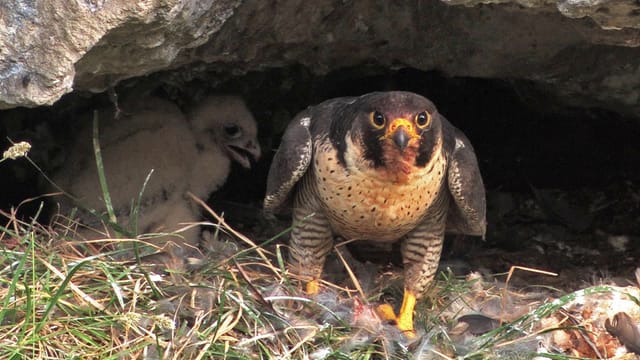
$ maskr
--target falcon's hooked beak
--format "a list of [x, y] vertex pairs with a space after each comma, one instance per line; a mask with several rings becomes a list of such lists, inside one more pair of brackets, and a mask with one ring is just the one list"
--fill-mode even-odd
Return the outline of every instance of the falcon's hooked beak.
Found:
[[408, 120], [403, 118], [396, 118], [390, 123], [384, 136], [385, 140], [391, 138], [395, 145], [399, 148], [401, 152], [407, 147], [412, 139], [417, 139], [421, 136], [416, 132], [416, 128], [414, 124]]
[[261, 151], [260, 146], [252, 141], [248, 141], [247, 143], [243, 144], [235, 144], [231, 143], [226, 146], [228, 153], [232, 160], [237, 162], [246, 169], [250, 169], [252, 165], [258, 161], [261, 155]]

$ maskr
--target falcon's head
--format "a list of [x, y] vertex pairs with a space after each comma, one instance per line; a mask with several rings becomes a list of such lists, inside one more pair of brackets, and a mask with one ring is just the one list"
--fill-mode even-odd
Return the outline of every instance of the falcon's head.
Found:
[[245, 168], [250, 168], [252, 164], [260, 158], [261, 152], [257, 137], [257, 124], [241, 98], [233, 96], [210, 96], [201, 101], [190, 114], [191, 125], [196, 135], [199, 147], [204, 148], [214, 145], [222, 149], [230, 159], [237, 162]]
[[415, 167], [423, 167], [428, 163], [437, 147], [442, 144], [442, 126], [435, 105], [424, 97], [413, 93], [396, 91], [381, 93], [371, 93], [355, 99], [343, 108], [343, 120], [353, 120], [335, 122], [333, 134], [344, 133], [344, 136], [334, 136], [334, 141], [343, 157], [341, 161], [349, 166], [364, 167], [372, 167], [397, 180], [407, 179]]

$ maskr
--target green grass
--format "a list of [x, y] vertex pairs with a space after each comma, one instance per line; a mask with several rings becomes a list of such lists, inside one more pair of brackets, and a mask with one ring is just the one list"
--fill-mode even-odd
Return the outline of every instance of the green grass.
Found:
[[[455, 324], [455, 309], [474, 297], [474, 291], [486, 291], [486, 295], [500, 296], [504, 290], [477, 283], [481, 281], [455, 277], [449, 272], [441, 273], [425, 300], [420, 302], [417, 309], [416, 326], [425, 337], [414, 344], [393, 333], [389, 327], [363, 329], [351, 325], [349, 307], [356, 290], [326, 290], [336, 298], [335, 303], [305, 297], [296, 278], [287, 272], [280, 246], [259, 247], [241, 241], [234, 243], [235, 253], [206, 254], [194, 270], [179, 269], [164, 273], [130, 262], [115, 262], [109, 254], [91, 254], [83, 242], [69, 241], [70, 233], [34, 221], [24, 223], [8, 213], [2, 213], [6, 220], [0, 230], [0, 340], [0, 359], [139, 359], [401, 359], [484, 359], [489, 358], [526, 359], [534, 356], [530, 343], [535, 337], [558, 330], [572, 330], [580, 327], [566, 324], [540, 332], [539, 320], [556, 314], [578, 297], [618, 291], [608, 286], [596, 286], [540, 304], [522, 316], [466, 343], [462, 349], [448, 333]], [[384, 293], [399, 299], [401, 276], [392, 275], [397, 279], [383, 282], [373, 293]], [[221, 232], [234, 233], [233, 229], [224, 223], [206, 225]], [[568, 354], [546, 354], [551, 359], [575, 359]], [[347, 305], [347, 311], [335, 305], [341, 301]], [[113, 239], [118, 245], [127, 239]]]
[[[302, 294], [300, 281], [288, 272], [282, 245], [275, 244], [289, 229], [260, 244], [234, 229], [198, 199], [192, 198], [215, 218], [217, 222], [202, 224], [218, 237], [224, 233], [231, 237], [228, 248], [219, 238], [217, 250], [204, 253], [189, 266], [166, 270], [148, 266], [137, 256], [129, 261], [115, 261], [114, 257], [120, 248], [145, 245], [146, 240], [153, 241], [154, 234], [137, 234], [135, 227], [128, 229], [119, 227], [112, 208], [105, 218], [92, 209], [84, 209], [97, 216], [119, 236], [97, 242], [76, 240], [74, 214], [58, 214], [53, 223], [45, 225], [38, 221], [40, 212], [30, 222], [17, 219], [16, 211], [0, 212], [0, 259], [0, 359], [370, 359], [531, 359], [534, 355], [536, 338], [557, 331], [585, 333], [583, 323], [541, 328], [540, 321], [562, 312], [577, 298], [620, 291], [608, 286], [592, 287], [532, 306], [530, 311], [488, 332], [463, 343], [452, 334], [456, 318], [479, 299], [505, 299], [506, 288], [479, 278], [459, 278], [448, 272], [441, 272], [427, 296], [416, 308], [416, 326], [422, 337], [416, 341], [409, 341], [389, 326], [363, 316], [356, 327], [352, 321], [355, 296], [369, 310], [383, 293], [387, 298], [400, 299], [402, 294], [402, 277], [399, 271], [387, 273], [364, 298], [356, 276], [351, 284], [325, 284], [324, 297], [311, 299]], [[576, 359], [569, 354], [550, 353], [543, 356], [550, 359]], [[132, 214], [137, 214], [144, 186], [137, 199], [132, 199]], [[102, 197], [108, 199], [107, 181], [102, 170]], [[99, 142], [94, 141], [96, 160], [100, 164]], [[626, 295], [632, 302], [638, 297]]]
[[[80, 358], [111, 359], [134, 358], [203, 359], [215, 358], [242, 359], [305, 358], [356, 359], [405, 358], [404, 353], [388, 348], [379, 334], [371, 334], [352, 328], [344, 314], [337, 314], [326, 304], [305, 297], [299, 289], [298, 282], [288, 273], [279, 247], [272, 247], [274, 253], [248, 245], [231, 255], [210, 254], [195, 271], [180, 270], [159, 274], [136, 264], [114, 261], [109, 253], [93, 255], [83, 242], [70, 240], [73, 234], [65, 228], [60, 233], [55, 226], [45, 226], [35, 221], [25, 223], [4, 212], [6, 226], [0, 228], [0, 243], [11, 245], [0, 250], [0, 359], [69, 359]], [[336, 296], [346, 299], [351, 294], [336, 292]], [[330, 323], [318, 323], [321, 313]], [[125, 239], [112, 239], [119, 246]], [[233, 232], [228, 227], [219, 231]], [[218, 228], [218, 224], [208, 224], [212, 228]]]

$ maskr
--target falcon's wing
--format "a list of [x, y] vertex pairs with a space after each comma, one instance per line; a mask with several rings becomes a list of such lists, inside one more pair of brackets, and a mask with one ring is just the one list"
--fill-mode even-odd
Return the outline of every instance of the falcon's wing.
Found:
[[486, 229], [486, 206], [485, 191], [478, 164], [473, 148], [466, 136], [458, 129], [448, 124], [446, 131], [451, 131], [450, 138], [450, 151], [448, 159], [448, 171], [447, 175], [448, 187], [454, 201], [448, 212], [447, 231], [471, 235], [484, 236]]
[[279, 147], [272, 161], [267, 180], [267, 189], [264, 204], [265, 211], [270, 212], [275, 212], [281, 208], [286, 202], [291, 192], [295, 185], [305, 173], [311, 161], [313, 150], [312, 138], [310, 131], [311, 116], [309, 111], [304, 111], [295, 117], [285, 131]]

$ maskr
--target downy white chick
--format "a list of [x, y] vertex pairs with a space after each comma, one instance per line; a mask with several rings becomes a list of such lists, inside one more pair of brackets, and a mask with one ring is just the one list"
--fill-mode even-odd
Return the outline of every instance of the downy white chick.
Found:
[[[175, 104], [165, 100], [150, 97], [139, 99], [136, 105], [124, 109], [119, 118], [114, 118], [113, 111], [100, 111], [100, 144], [108, 187], [119, 224], [134, 234], [155, 233], [170, 233], [200, 219], [199, 210], [185, 194], [189, 191], [200, 198], [205, 199], [224, 184], [229, 173], [232, 159], [248, 169], [260, 156], [260, 148], [256, 138], [257, 128], [255, 121], [241, 98], [230, 96], [210, 96], [200, 102], [185, 116]], [[98, 179], [91, 137], [91, 121], [87, 121], [86, 128], [81, 132], [73, 151], [65, 163], [65, 167], [54, 176], [54, 181], [63, 189], [76, 197], [82, 206], [105, 214], [105, 206]], [[152, 241], [161, 246], [170, 241], [195, 247], [199, 241], [199, 227], [192, 227], [175, 235], [167, 235]], [[105, 234], [98, 218], [81, 210], [79, 221], [94, 230], [83, 230], [81, 235], [88, 239], [104, 238], [114, 234]], [[136, 230], [130, 218], [132, 207], [143, 188], [144, 181], [153, 168], [153, 172], [141, 198]], [[61, 202], [62, 213], [66, 214], [77, 203], [65, 198]]]
[[189, 190], [199, 197], [203, 198], [209, 195], [223, 185], [230, 171], [232, 161], [236, 162], [246, 169], [251, 169], [252, 161], [256, 161], [260, 158], [261, 152], [257, 137], [257, 125], [252, 115], [241, 98], [234, 96], [208, 96], [188, 113], [189, 120], [196, 142], [198, 157], [189, 180]]

